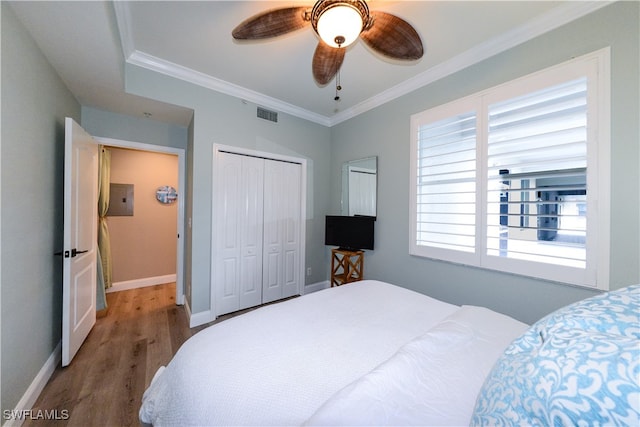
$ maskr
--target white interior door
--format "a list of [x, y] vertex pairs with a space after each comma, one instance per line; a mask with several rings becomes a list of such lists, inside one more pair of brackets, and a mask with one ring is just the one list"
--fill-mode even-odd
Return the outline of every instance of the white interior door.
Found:
[[66, 117], [65, 124], [64, 212], [63, 285], [62, 365], [67, 366], [78, 351], [96, 321], [97, 239], [98, 163], [98, 144], [72, 119]]

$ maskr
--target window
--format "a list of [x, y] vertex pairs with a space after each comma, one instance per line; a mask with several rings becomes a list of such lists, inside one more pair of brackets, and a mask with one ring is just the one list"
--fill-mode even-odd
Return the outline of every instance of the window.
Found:
[[603, 50], [462, 99], [412, 116], [411, 165], [412, 169], [410, 254], [417, 255], [577, 285], [606, 289], [608, 278], [608, 243], [609, 127], [608, 50]]

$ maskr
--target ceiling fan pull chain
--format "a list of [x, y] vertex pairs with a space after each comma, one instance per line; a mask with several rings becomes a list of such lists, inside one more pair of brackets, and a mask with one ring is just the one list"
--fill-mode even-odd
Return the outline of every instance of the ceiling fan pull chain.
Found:
[[340, 70], [339, 68], [336, 74], [336, 94], [334, 99], [335, 101], [339, 101], [340, 100], [340, 96], [338, 94], [338, 90], [339, 92], [342, 88], [340, 84]]

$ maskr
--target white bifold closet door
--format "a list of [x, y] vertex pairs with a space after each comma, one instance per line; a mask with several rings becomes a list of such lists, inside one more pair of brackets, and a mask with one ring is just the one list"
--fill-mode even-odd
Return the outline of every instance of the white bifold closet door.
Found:
[[215, 246], [213, 286], [216, 298], [216, 314], [220, 315], [295, 295], [300, 293], [301, 213], [301, 165], [294, 163], [223, 152], [217, 152], [217, 184], [214, 193], [216, 211], [213, 241]]

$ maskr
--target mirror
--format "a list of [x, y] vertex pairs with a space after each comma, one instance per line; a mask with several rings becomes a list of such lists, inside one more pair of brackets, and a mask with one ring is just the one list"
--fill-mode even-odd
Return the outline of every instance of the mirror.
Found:
[[344, 162], [342, 168], [342, 215], [349, 216], [362, 215], [373, 216], [377, 216], [377, 156]]

